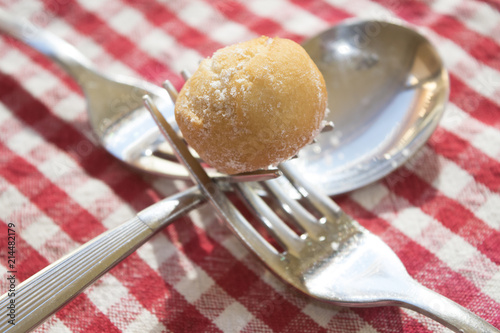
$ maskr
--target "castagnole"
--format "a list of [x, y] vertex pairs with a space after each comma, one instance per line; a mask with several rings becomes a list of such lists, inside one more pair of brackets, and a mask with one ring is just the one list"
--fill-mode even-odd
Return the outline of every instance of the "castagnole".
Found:
[[299, 44], [287, 39], [262, 37], [217, 50], [212, 57], [203, 60], [196, 71], [180, 91], [175, 107], [176, 120], [187, 143], [195, 149], [205, 162], [222, 172], [230, 174], [252, 171], [277, 164], [297, 154], [299, 150], [310, 142], [320, 131], [327, 107], [327, 94], [324, 80], [319, 70], [304, 49]]

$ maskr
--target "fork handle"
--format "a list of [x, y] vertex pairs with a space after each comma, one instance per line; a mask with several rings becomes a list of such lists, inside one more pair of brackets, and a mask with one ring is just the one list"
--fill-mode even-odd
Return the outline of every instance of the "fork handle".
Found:
[[411, 294], [407, 299], [403, 300], [403, 306], [423, 314], [439, 322], [445, 326], [456, 332], [463, 333], [500, 333], [499, 330], [481, 318], [465, 308], [449, 299], [415, 282], [409, 289]]
[[0, 9], [0, 32], [15, 38], [30, 46], [39, 52], [45, 55], [57, 63], [70, 75], [80, 83], [82, 76], [95, 72], [93, 63], [73, 46], [52, 34], [37, 27], [27, 19], [21, 18], [11, 15], [2, 9]]
[[[47, 267], [22, 283], [12, 288], [14, 293], [6, 293], [0, 297], [0, 308], [7, 312], [7, 319], [3, 318], [0, 322], [0, 332], [26, 332], [33, 329], [80, 293], [87, 287], [138, 248], [159, 230], [173, 222], [176, 218], [197, 206], [206, 200], [197, 186], [191, 189], [162, 200], [140, 212], [133, 218], [121, 225], [93, 239]], [[9, 317], [9, 313], [13, 313], [15, 317]], [[13, 324], [7, 321], [14, 318]], [[9, 311], [12, 307], [14, 312]]]

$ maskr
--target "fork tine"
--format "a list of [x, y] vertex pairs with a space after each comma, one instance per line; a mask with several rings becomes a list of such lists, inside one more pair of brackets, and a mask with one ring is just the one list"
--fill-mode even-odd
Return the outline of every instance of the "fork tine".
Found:
[[334, 128], [335, 127], [333, 122], [331, 121], [326, 121], [324, 124], [322, 129], [321, 132], [322, 133], [328, 132], [333, 130]]
[[293, 255], [297, 255], [303, 247], [304, 243], [296, 233], [287, 225], [281, 219], [268, 205], [247, 183], [238, 183], [236, 187], [240, 193], [240, 197], [244, 202], [253, 212], [265, 226], [269, 231], [287, 251]]
[[320, 238], [324, 232], [324, 228], [319, 224], [320, 220], [315, 217], [296, 200], [290, 196], [277, 181], [269, 181], [262, 183], [262, 186], [270, 192], [287, 216], [297, 223], [307, 234], [315, 239], [320, 239]]
[[222, 174], [226, 176], [221, 176], [216, 179], [220, 180], [234, 182], [234, 183], [239, 182], [258, 182], [277, 178], [282, 175], [278, 168], [272, 168], [270, 169], [259, 170], [232, 175]]
[[168, 93], [170, 97], [175, 104], [176, 101], [178, 96], [178, 92], [171, 82], [169, 80], [165, 80], [162, 85], [163, 87]]
[[280, 164], [279, 168], [283, 175], [288, 179], [301, 195], [311, 203], [327, 220], [334, 221], [341, 217], [343, 213], [339, 206], [332, 200], [326, 195], [322, 193], [317, 189], [312, 186], [310, 182], [303, 181], [302, 177], [292, 170], [289, 166], [285, 164]]
[[191, 73], [186, 69], [182, 69], [181, 71], [181, 75], [186, 82], [191, 76]]

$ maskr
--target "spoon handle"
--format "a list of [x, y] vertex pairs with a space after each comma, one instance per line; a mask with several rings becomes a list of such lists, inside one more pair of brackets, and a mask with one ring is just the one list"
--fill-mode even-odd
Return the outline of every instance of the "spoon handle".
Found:
[[205, 199], [197, 186], [160, 201], [138, 213], [135, 217], [121, 225], [93, 239], [47, 267], [15, 287], [15, 295], [4, 294], [0, 298], [0, 308], [10, 310], [9, 305], [15, 309], [14, 325], [6, 320], [0, 321], [0, 332], [26, 332], [33, 329], [80, 293], [87, 287], [138, 248], [159, 230], [173, 222], [176, 218], [201, 204]]
[[0, 8], [0, 32], [15, 38], [28, 45], [51, 59], [57, 63], [70, 75], [79, 82], [83, 75], [87, 75], [91, 72], [95, 72], [94, 67], [90, 60], [74, 47], [68, 43], [52, 34], [37, 27], [32, 23], [26, 19], [17, 17], [9, 14]]

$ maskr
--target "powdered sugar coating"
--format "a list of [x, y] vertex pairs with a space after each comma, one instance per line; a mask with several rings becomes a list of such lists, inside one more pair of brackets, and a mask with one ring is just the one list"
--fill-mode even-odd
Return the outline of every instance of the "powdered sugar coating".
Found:
[[301, 46], [289, 40], [263, 37], [224, 48], [214, 53], [212, 57], [202, 61], [197, 70], [184, 86], [177, 99], [175, 111], [178, 124], [186, 140], [200, 155], [205, 161], [221, 171], [232, 174], [264, 168], [287, 159], [294, 155], [317, 135], [325, 115], [327, 95], [324, 80], [316, 66]]

